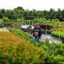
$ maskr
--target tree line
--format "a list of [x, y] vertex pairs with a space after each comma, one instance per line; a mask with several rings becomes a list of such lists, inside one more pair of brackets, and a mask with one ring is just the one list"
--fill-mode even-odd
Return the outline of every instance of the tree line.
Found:
[[60, 21], [64, 21], [64, 10], [62, 10], [58, 9], [57, 11], [51, 8], [49, 11], [45, 10], [40, 11], [42, 10], [38, 10], [32, 9], [34, 10], [27, 10], [29, 9], [26, 10], [22, 7], [16, 7], [18, 8], [13, 8], [15, 9], [11, 10], [0, 9], [0, 18], [2, 19], [4, 16], [9, 18], [10, 19], [17, 19], [23, 17], [26, 19], [33, 19], [38, 17], [41, 18], [52, 19], [56, 19], [56, 18], [60, 20]]

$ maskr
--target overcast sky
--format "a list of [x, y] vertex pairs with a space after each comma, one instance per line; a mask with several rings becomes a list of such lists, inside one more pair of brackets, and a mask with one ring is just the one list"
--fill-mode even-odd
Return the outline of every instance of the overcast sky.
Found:
[[29, 9], [30, 10], [34, 9], [39, 10], [45, 10], [43, 9], [48, 10], [51, 8], [55, 9], [55, 10], [59, 9], [57, 8], [64, 9], [64, 0], [0, 0], [0, 9], [4, 9], [2, 8], [7, 9], [13, 9], [19, 6], [21, 6], [25, 9]]

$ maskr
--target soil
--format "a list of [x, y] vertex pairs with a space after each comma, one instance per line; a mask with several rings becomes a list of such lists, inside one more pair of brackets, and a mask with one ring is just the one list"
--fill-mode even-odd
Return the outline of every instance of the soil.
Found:
[[12, 28], [16, 28], [21, 29], [21, 26], [18, 24], [12, 24], [11, 26]]
[[41, 29], [46, 30], [46, 27], [48, 31], [49, 30], [52, 28], [48, 25], [46, 25], [42, 24], [41, 27]]

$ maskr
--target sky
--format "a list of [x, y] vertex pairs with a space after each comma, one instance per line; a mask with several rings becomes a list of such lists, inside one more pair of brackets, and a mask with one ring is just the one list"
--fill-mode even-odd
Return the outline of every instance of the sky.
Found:
[[2, 8], [7, 9], [13, 9], [19, 6], [23, 7], [24, 9], [33, 10], [31, 9], [42, 10], [49, 10], [51, 8], [56, 9], [54, 10], [62, 9], [60, 10], [64, 9], [64, 0], [0, 0], [0, 9], [4, 9]]

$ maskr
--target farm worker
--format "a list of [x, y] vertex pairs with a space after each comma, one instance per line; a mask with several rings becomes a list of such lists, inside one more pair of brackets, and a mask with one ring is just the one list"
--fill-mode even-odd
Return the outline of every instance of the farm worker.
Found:
[[40, 23], [37, 23], [34, 29], [33, 30], [32, 34], [33, 36], [33, 40], [35, 40], [39, 42], [39, 39], [41, 39], [41, 32]]

